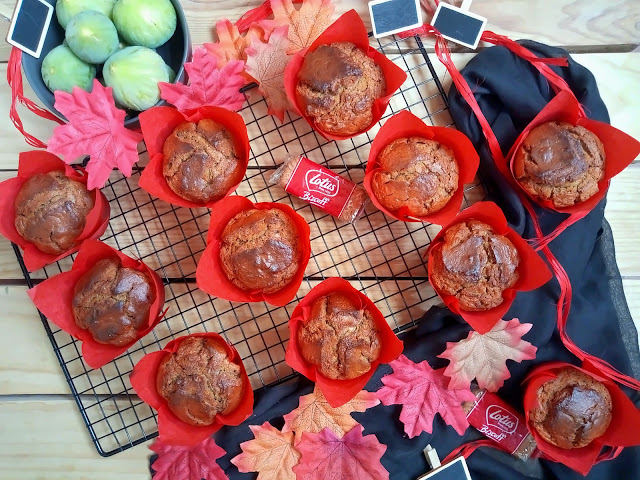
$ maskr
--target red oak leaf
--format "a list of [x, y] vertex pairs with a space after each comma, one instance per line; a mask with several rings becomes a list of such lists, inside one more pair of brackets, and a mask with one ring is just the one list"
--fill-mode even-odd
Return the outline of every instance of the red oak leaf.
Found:
[[433, 370], [426, 361], [416, 364], [403, 355], [389, 364], [395, 372], [382, 378], [384, 386], [375, 393], [384, 405], [398, 404], [402, 405], [400, 419], [404, 425], [404, 430], [411, 439], [424, 431], [431, 433], [435, 414], [439, 413], [445, 422], [453, 427], [459, 435], [462, 435], [468, 426], [466, 415], [461, 406], [462, 401], [475, 401], [475, 396], [467, 385], [463, 388], [451, 390], [447, 388], [448, 378], [443, 375], [443, 369]]
[[293, 445], [293, 433], [283, 433], [273, 427], [268, 421], [260, 426], [249, 426], [254, 435], [255, 439], [240, 444], [243, 453], [235, 457], [231, 461], [241, 473], [258, 472], [257, 480], [296, 480], [292, 468], [299, 463], [300, 454]]
[[537, 348], [521, 338], [531, 329], [532, 324], [521, 323], [515, 318], [509, 321], [499, 320], [493, 328], [484, 335], [471, 330], [467, 338], [455, 343], [448, 342], [445, 350], [439, 357], [450, 360], [450, 364], [446, 368], [443, 374], [451, 378], [447, 388], [453, 389], [465, 387], [475, 378], [479, 387], [494, 392], [498, 390], [510, 376], [506, 361], [511, 360], [518, 362], [535, 358]]
[[220, 68], [227, 64], [229, 61], [238, 60], [246, 61], [247, 56], [245, 51], [251, 41], [254, 37], [266, 42], [274, 28], [278, 25], [272, 20], [265, 20], [253, 23], [245, 34], [241, 34], [236, 25], [232, 24], [229, 20], [224, 19], [216, 22], [216, 31], [218, 38], [218, 42], [214, 43], [205, 43], [204, 46], [212, 55], [218, 59], [218, 65]]
[[341, 438], [336, 437], [330, 429], [326, 428], [319, 433], [304, 433], [302, 440], [298, 445], [301, 456], [299, 464], [293, 468], [298, 480], [323, 480], [327, 479], [336, 480], [384, 480], [389, 479], [389, 473], [382, 465], [380, 461], [387, 447], [379, 442], [375, 435], [362, 436], [363, 427], [358, 424]]
[[115, 107], [111, 88], [102, 86], [98, 80], [94, 80], [91, 93], [74, 86], [71, 94], [61, 91], [55, 91], [55, 108], [66, 117], [68, 123], [55, 128], [53, 136], [49, 141], [47, 150], [52, 153], [61, 155], [68, 165], [81, 156], [90, 155], [86, 169], [88, 176], [87, 188], [90, 190], [103, 187], [113, 169], [118, 168], [127, 178], [132, 174], [132, 166], [139, 160], [137, 146], [143, 136], [124, 127], [125, 112]]
[[332, 14], [335, 8], [331, 0], [304, 0], [300, 9], [296, 10], [293, 5], [292, 0], [271, 0], [271, 5], [274, 15], [274, 19], [279, 25], [289, 25], [288, 36], [289, 44], [287, 48], [287, 54], [294, 54], [300, 50], [309, 47], [324, 30], [331, 24]]
[[149, 448], [158, 454], [158, 458], [152, 463], [152, 469], [156, 472], [153, 480], [228, 480], [227, 476], [215, 460], [226, 454], [225, 450], [218, 446], [212, 438], [208, 438], [198, 444], [191, 447], [168, 445], [157, 439]]
[[217, 68], [218, 60], [203, 48], [198, 48], [193, 53], [193, 60], [184, 65], [189, 77], [189, 85], [160, 82], [159, 86], [162, 98], [173, 105], [181, 112], [203, 106], [218, 106], [233, 111], [240, 109], [245, 99], [240, 90], [246, 83], [246, 79], [239, 74], [244, 70], [244, 61], [232, 60], [220, 69]]

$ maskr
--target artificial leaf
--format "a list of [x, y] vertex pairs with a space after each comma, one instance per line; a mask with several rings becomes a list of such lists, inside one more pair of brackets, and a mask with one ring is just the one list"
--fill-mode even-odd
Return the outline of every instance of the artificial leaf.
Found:
[[94, 80], [91, 93], [74, 86], [71, 94], [61, 91], [55, 91], [55, 108], [66, 117], [68, 123], [55, 128], [53, 136], [49, 141], [47, 151], [61, 155], [68, 165], [83, 155], [91, 156], [86, 168], [88, 176], [87, 188], [90, 190], [104, 186], [112, 170], [117, 167], [127, 178], [132, 174], [132, 166], [139, 160], [137, 146], [143, 136], [124, 127], [125, 111], [116, 108], [111, 88], [102, 86], [98, 80]]
[[439, 356], [450, 361], [443, 374], [450, 377], [449, 388], [453, 389], [465, 387], [475, 378], [479, 387], [494, 392], [498, 390], [510, 376], [506, 361], [511, 360], [518, 361], [535, 359], [537, 348], [521, 338], [531, 329], [532, 324], [521, 323], [515, 318], [509, 321], [499, 320], [489, 332], [482, 334], [474, 331], [470, 332], [467, 338], [455, 343], [448, 342], [445, 351]]
[[203, 48], [198, 48], [193, 53], [193, 60], [185, 64], [189, 79], [189, 85], [160, 82], [159, 86], [162, 98], [172, 104], [182, 113], [188, 110], [198, 108], [202, 106], [216, 106], [225, 108], [232, 111], [238, 110], [244, 102], [245, 98], [240, 89], [246, 84], [246, 79], [240, 75], [244, 68], [244, 62], [237, 60], [228, 61], [220, 70], [217, 66], [218, 60]]
[[328, 427], [336, 436], [341, 437], [358, 424], [350, 415], [354, 412], [362, 412], [380, 403], [375, 394], [365, 391], [359, 392], [352, 400], [337, 408], [332, 408], [322, 393], [316, 385], [313, 393], [300, 397], [299, 406], [289, 414], [284, 415], [285, 424], [282, 431], [288, 432], [292, 431], [296, 433], [296, 443], [300, 442], [303, 432], [317, 433]]
[[228, 480], [227, 476], [215, 460], [226, 454], [225, 450], [218, 446], [210, 436], [200, 443], [190, 447], [169, 445], [157, 439], [149, 448], [157, 453], [158, 457], [151, 466], [155, 472], [154, 480]]
[[239, 444], [243, 452], [230, 461], [243, 473], [252, 472], [258, 472], [257, 480], [296, 480], [292, 468], [299, 463], [300, 454], [293, 445], [293, 433], [289, 432], [283, 433], [272, 426], [268, 421], [259, 426], [249, 425], [255, 439]]
[[279, 25], [289, 25], [288, 36], [289, 44], [287, 48], [287, 54], [294, 54], [303, 49], [308, 48], [325, 29], [331, 24], [332, 14], [335, 8], [331, 0], [304, 0], [299, 10], [295, 10], [292, 0], [271, 0], [271, 5], [275, 20]]
[[284, 112], [292, 107], [285, 92], [283, 80], [285, 69], [290, 59], [286, 52], [288, 44], [287, 36], [288, 26], [278, 26], [271, 34], [266, 44], [256, 37], [252, 38], [251, 44], [246, 50], [247, 57], [246, 70], [259, 84], [259, 91], [264, 96], [268, 106], [268, 113], [277, 117], [282, 122], [284, 118]]
[[320, 433], [305, 433], [298, 447], [301, 457], [299, 464], [293, 468], [298, 480], [378, 480], [389, 479], [389, 473], [382, 465], [380, 461], [387, 447], [379, 442], [375, 435], [362, 436], [363, 427], [359, 423], [340, 439], [328, 428], [323, 429]]
[[402, 405], [400, 419], [403, 423], [405, 432], [411, 439], [424, 431], [431, 433], [435, 414], [439, 413], [445, 422], [453, 427], [458, 434], [462, 435], [468, 426], [466, 415], [461, 406], [463, 401], [475, 401], [475, 396], [470, 390], [469, 385], [459, 389], [447, 389], [449, 378], [443, 375], [443, 369], [433, 370], [426, 361], [416, 364], [403, 355], [389, 364], [394, 372], [382, 378], [383, 387], [376, 392], [377, 396], [384, 405], [398, 404]]
[[276, 25], [274, 21], [270, 20], [266, 20], [252, 23], [246, 34], [241, 34], [236, 25], [232, 24], [229, 20], [224, 19], [216, 22], [216, 31], [218, 38], [218, 42], [214, 43], [205, 43], [204, 46], [212, 55], [218, 59], [218, 67], [221, 68], [231, 61], [236, 60], [247, 61], [246, 49], [254, 37], [262, 41], [266, 42]]

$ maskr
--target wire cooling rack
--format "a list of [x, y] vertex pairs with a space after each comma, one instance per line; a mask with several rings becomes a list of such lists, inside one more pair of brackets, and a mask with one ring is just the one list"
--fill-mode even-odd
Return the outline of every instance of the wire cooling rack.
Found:
[[[288, 319], [298, 301], [314, 286], [326, 278], [337, 276], [347, 279], [373, 301], [396, 332], [410, 328], [438, 300], [428, 281], [426, 266], [422, 256], [440, 226], [395, 221], [370, 206], [355, 226], [337, 223], [334, 218], [289, 195], [277, 186], [267, 186], [269, 173], [289, 155], [303, 154], [358, 183], [362, 182], [371, 142], [380, 126], [347, 141], [329, 142], [313, 131], [303, 118], [287, 115], [283, 125], [267, 113], [267, 104], [250, 86], [245, 88], [246, 105], [240, 112], [247, 125], [251, 146], [251, 156], [245, 179], [236, 192], [256, 202], [273, 201], [290, 205], [308, 221], [311, 231], [312, 256], [296, 299], [284, 307], [275, 307], [262, 303], [238, 304], [211, 297], [197, 288], [195, 281], [196, 265], [205, 248], [209, 210], [179, 208], [154, 198], [138, 187], [140, 168], [128, 179], [115, 171], [103, 191], [111, 204], [111, 221], [102, 241], [131, 256], [140, 258], [164, 279], [168, 313], [155, 329], [124, 354], [97, 371], [88, 368], [82, 359], [80, 343], [42, 317], [43, 323], [96, 448], [101, 455], [110, 456], [157, 436], [157, 414], [134, 394], [129, 381], [129, 372], [145, 354], [159, 350], [176, 337], [202, 331], [218, 331], [237, 349], [243, 360], [253, 388], [257, 390], [283, 382], [296, 374], [284, 361], [286, 343], [289, 338]], [[408, 79], [392, 99], [381, 123], [396, 112], [407, 109], [434, 126], [453, 126], [445, 95], [436, 70], [418, 37], [403, 39], [393, 38], [385, 43], [375, 40], [378, 49], [408, 73]], [[13, 245], [29, 286], [71, 268], [74, 255], [31, 274], [25, 270], [20, 251]], [[478, 182], [465, 186], [465, 207], [485, 197], [484, 188]], [[146, 161], [143, 151], [141, 165]]]

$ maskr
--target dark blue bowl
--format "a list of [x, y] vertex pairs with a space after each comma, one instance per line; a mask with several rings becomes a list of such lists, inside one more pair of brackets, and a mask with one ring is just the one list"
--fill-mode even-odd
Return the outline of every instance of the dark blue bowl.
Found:
[[[27, 54], [22, 55], [22, 66], [28, 82], [45, 107], [61, 119], [66, 120], [54, 107], [55, 101], [54, 95], [43, 82], [41, 74], [41, 67], [44, 57], [54, 48], [62, 44], [65, 37], [64, 29], [60, 26], [54, 13], [49, 27], [40, 58], [37, 59]], [[177, 14], [177, 26], [174, 35], [163, 45], [157, 48], [157, 52], [170, 67], [177, 73], [176, 82], [185, 82], [184, 63], [190, 60], [191, 54], [191, 45], [188, 27], [184, 13], [179, 0], [172, 0]], [[138, 128], [138, 112], [128, 111], [125, 120], [125, 126], [132, 128]], [[55, 7], [56, 0], [44, 0]], [[157, 105], [167, 104], [162, 100]]]

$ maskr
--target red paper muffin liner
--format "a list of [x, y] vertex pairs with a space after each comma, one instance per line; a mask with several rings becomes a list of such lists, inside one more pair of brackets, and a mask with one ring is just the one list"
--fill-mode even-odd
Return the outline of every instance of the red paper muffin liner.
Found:
[[[303, 117], [314, 129], [327, 139], [332, 140], [345, 140], [370, 130], [382, 117], [394, 93], [400, 88], [407, 78], [407, 74], [384, 55], [369, 45], [369, 39], [366, 27], [358, 14], [355, 10], [350, 10], [344, 14], [325, 30], [312, 44], [308, 49], [299, 52], [289, 61], [284, 74], [284, 82], [285, 90], [290, 101], [299, 115]], [[298, 100], [296, 90], [299, 74], [302, 67], [304, 56], [307, 52], [313, 52], [320, 46], [338, 42], [350, 42], [357, 46], [381, 68], [386, 81], [386, 91], [384, 96], [374, 101], [372, 108], [372, 123], [361, 131], [354, 134], [345, 136], [328, 133], [318, 128], [313, 119], [305, 114], [304, 109]]]
[[[368, 160], [364, 182], [364, 187], [377, 208], [389, 216], [398, 220], [408, 222], [427, 222], [442, 225], [448, 224], [458, 213], [463, 200], [464, 184], [470, 183], [474, 180], [479, 164], [479, 157], [470, 140], [462, 133], [452, 128], [428, 126], [420, 119], [408, 111], [404, 110], [388, 119], [377, 134], [372, 144]], [[378, 156], [386, 146], [399, 138], [422, 137], [430, 140], [434, 140], [448, 147], [453, 151], [459, 172], [458, 186], [452, 198], [439, 210], [428, 215], [420, 216], [411, 215], [406, 205], [395, 211], [390, 211], [379, 202], [374, 193], [372, 186], [372, 182], [375, 172], [382, 170], [378, 162]]]
[[[174, 205], [190, 208], [205, 207], [210, 208], [222, 199], [215, 200], [204, 203], [193, 202], [185, 199], [176, 194], [168, 185], [163, 174], [163, 146], [166, 140], [181, 123], [188, 122], [195, 123], [203, 119], [210, 119], [224, 126], [229, 132], [233, 139], [236, 153], [243, 163], [243, 178], [249, 161], [250, 150], [247, 129], [243, 119], [239, 114], [220, 107], [205, 106], [189, 111], [184, 114], [174, 108], [161, 106], [152, 108], [140, 114], [139, 119], [144, 140], [148, 150], [149, 162], [143, 171], [139, 180], [139, 186], [152, 195]], [[238, 182], [226, 192], [225, 197], [233, 193], [241, 182]]]
[[[162, 281], [156, 273], [141, 261], [132, 258], [97, 240], [86, 240], [82, 245], [70, 271], [58, 274], [46, 280], [27, 292], [38, 310], [53, 323], [73, 337], [82, 341], [82, 355], [86, 364], [93, 369], [100, 368], [115, 358], [122, 354], [154, 328], [163, 316], [161, 311], [165, 300], [165, 294]], [[81, 328], [76, 324], [72, 306], [74, 288], [79, 279], [100, 260], [106, 258], [120, 258], [123, 267], [133, 269], [143, 273], [151, 280], [156, 297], [150, 308], [148, 323], [147, 327], [139, 332], [135, 340], [123, 346], [107, 345], [96, 342], [89, 331]]]
[[[403, 352], [403, 342], [399, 340], [387, 323], [383, 315], [370, 299], [354, 288], [345, 280], [341, 278], [331, 278], [322, 282], [312, 289], [295, 308], [289, 321], [290, 337], [286, 351], [285, 360], [288, 365], [309, 379], [315, 382], [331, 406], [335, 408], [342, 406], [357, 395], [373, 375], [379, 364], [392, 362]], [[361, 309], [366, 308], [371, 312], [380, 335], [381, 349], [378, 359], [372, 363], [371, 369], [365, 374], [353, 379], [345, 380], [336, 380], [327, 378], [317, 371], [316, 366], [309, 363], [302, 356], [297, 341], [300, 324], [308, 321], [312, 305], [315, 300], [334, 292], [338, 292], [347, 296]]]
[[31, 243], [25, 240], [17, 231], [15, 225], [15, 198], [26, 180], [34, 175], [54, 171], [63, 171], [66, 177], [87, 185], [87, 176], [85, 170], [80, 167], [73, 168], [54, 155], [45, 151], [31, 151], [20, 153], [17, 177], [5, 181], [0, 184], [0, 233], [10, 241], [21, 247], [23, 251], [23, 260], [28, 271], [32, 272], [57, 261], [79, 250], [81, 243], [87, 239], [98, 239], [106, 230], [110, 216], [110, 208], [109, 203], [103, 194], [97, 189], [90, 192], [94, 200], [94, 206], [87, 216], [84, 230], [78, 238], [75, 246], [59, 255], [44, 253]]
[[[594, 465], [606, 457], [599, 458], [604, 447], [626, 447], [640, 444], [640, 412], [629, 399], [615, 383], [602, 375], [597, 368], [586, 360], [581, 368], [567, 363], [559, 362], [551, 362], [537, 367], [525, 378], [524, 407], [526, 421], [530, 432], [537, 442], [538, 448], [547, 459], [564, 464], [585, 476]], [[612, 418], [611, 423], [604, 435], [596, 439], [585, 447], [573, 449], [563, 449], [549, 443], [543, 439], [529, 422], [529, 413], [538, 406], [537, 397], [537, 391], [542, 384], [557, 377], [558, 371], [567, 367], [573, 368], [586, 374], [605, 385], [611, 396], [612, 402]]]
[[[139, 397], [158, 412], [159, 439], [168, 444], [190, 446], [197, 444], [217, 431], [224, 425], [236, 426], [240, 424], [252, 414], [254, 397], [252, 388], [243, 363], [236, 349], [230, 345], [218, 333], [209, 332], [205, 333], [197, 333], [180, 337], [169, 342], [163, 350], [145, 355], [135, 366], [130, 376], [131, 385]], [[226, 347], [228, 358], [240, 367], [244, 386], [244, 392], [242, 400], [238, 407], [227, 415], [218, 414], [214, 423], [208, 426], [194, 426], [181, 421], [170, 409], [165, 399], [158, 393], [156, 385], [158, 369], [165, 356], [175, 353], [182, 342], [189, 337], [200, 337], [218, 339]]]
[[[196, 275], [197, 286], [204, 291], [213, 296], [236, 302], [258, 302], [263, 301], [276, 306], [283, 306], [289, 303], [295, 296], [303, 280], [304, 272], [309, 261], [311, 252], [310, 241], [310, 230], [306, 221], [290, 207], [284, 204], [264, 202], [255, 204], [245, 197], [239, 196], [233, 196], [220, 200], [212, 210], [207, 240], [207, 246], [197, 266]], [[301, 251], [299, 270], [289, 283], [281, 289], [272, 293], [264, 293], [260, 290], [248, 291], [243, 290], [234, 285], [227, 277], [221, 265], [220, 258], [221, 235], [228, 222], [237, 214], [250, 209], [267, 210], [273, 208], [278, 209], [287, 215], [294, 223], [296, 227]]]
[[[513, 145], [507, 157], [514, 180], [533, 201], [546, 208], [564, 213], [590, 212], [605, 196], [611, 179], [622, 171], [640, 155], [640, 143], [632, 137], [608, 124], [583, 117], [580, 113], [580, 106], [576, 98], [568, 92], [562, 91], [548, 103], [524, 130]], [[514, 161], [515, 155], [523, 141], [532, 129], [550, 121], [556, 121], [569, 123], [575, 126], [582, 126], [596, 135], [604, 145], [605, 159], [604, 177], [598, 184], [599, 191], [590, 198], [573, 206], [565, 207], [555, 207], [552, 201], [530, 195], [521, 185], [515, 175]]]
[[[533, 290], [545, 284], [552, 278], [552, 274], [545, 262], [533, 249], [533, 248], [512, 229], [508, 227], [506, 219], [501, 209], [494, 202], [478, 202], [460, 213], [450, 224], [444, 227], [432, 241], [427, 251], [428, 257], [428, 273], [431, 285], [442, 300], [451, 311], [462, 316], [465, 321], [477, 332], [483, 334], [488, 332], [508, 311], [515, 298], [517, 291], [524, 291]], [[521, 259], [517, 269], [519, 277], [513, 287], [504, 290], [502, 304], [486, 311], [467, 311], [460, 308], [458, 300], [454, 295], [445, 294], [431, 281], [433, 260], [433, 248], [444, 242], [445, 231], [452, 226], [468, 220], [478, 220], [492, 227], [496, 234], [505, 236], [516, 248]]]

